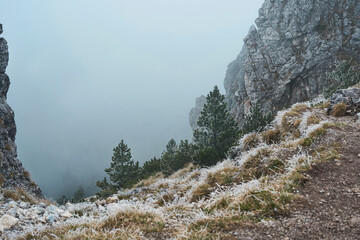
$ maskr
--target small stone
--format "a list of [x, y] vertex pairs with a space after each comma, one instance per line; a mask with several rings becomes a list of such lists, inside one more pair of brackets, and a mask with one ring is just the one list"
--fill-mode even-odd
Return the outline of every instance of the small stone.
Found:
[[10, 229], [10, 228], [18, 223], [18, 219], [7, 214], [6, 214], [0, 218], [0, 231], [4, 232], [2, 231], [9, 229]]
[[356, 227], [360, 227], [360, 218], [356, 217], [354, 217], [350, 220], [349, 225], [349, 226], [353, 228]]
[[21, 208], [26, 209], [30, 206], [30, 203], [26, 202], [21, 202], [20, 205]]
[[359, 159], [360, 158], [360, 154], [358, 154]]
[[54, 214], [49, 214], [46, 218], [47, 221], [52, 223], [58, 221], [59, 219], [58, 215]]
[[106, 201], [107, 204], [114, 203], [118, 202], [118, 197], [117, 196], [114, 196], [107, 198]]
[[73, 216], [69, 211], [65, 211], [67, 212], [64, 212], [61, 216], [65, 218], [71, 218]]

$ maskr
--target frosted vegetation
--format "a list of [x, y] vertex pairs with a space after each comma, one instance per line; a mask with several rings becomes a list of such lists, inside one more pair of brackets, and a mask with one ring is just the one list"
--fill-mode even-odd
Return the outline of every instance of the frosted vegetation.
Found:
[[202, 167], [189, 163], [181, 169], [167, 177], [161, 172], [139, 182], [133, 188], [120, 191], [106, 199], [87, 198], [84, 203], [73, 204], [69, 203], [58, 208], [71, 214], [71, 218], [60, 218], [52, 223], [52, 226], [41, 224], [24, 225], [21, 234], [14, 232], [9, 233], [11, 239], [133, 239], [145, 239], [151, 237], [185, 239], [191, 239], [195, 237], [216, 238], [217, 234], [221, 234], [221, 230], [240, 222], [259, 222], [287, 214], [291, 202], [298, 197], [295, 189], [307, 179], [304, 172], [310, 169], [312, 164], [322, 161], [329, 161], [339, 158], [338, 145], [325, 138], [329, 129], [341, 127], [341, 124], [333, 122], [325, 113], [326, 104], [318, 100], [314, 103], [308, 103], [296, 104], [289, 109], [279, 112], [273, 121], [261, 132], [255, 132], [244, 135], [231, 150], [229, 156], [224, 160], [210, 167]]

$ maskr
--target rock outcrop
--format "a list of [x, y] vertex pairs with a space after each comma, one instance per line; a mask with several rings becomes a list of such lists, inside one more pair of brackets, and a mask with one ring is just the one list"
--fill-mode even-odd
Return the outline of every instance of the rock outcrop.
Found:
[[330, 104], [328, 108], [327, 113], [329, 114], [333, 111], [334, 107], [338, 104], [344, 103], [346, 108], [345, 110], [346, 110], [345, 114], [354, 116], [355, 115], [360, 112], [360, 88], [351, 88], [347, 89], [341, 89], [336, 91], [330, 98]]
[[328, 84], [326, 73], [332, 69], [336, 60], [353, 59], [355, 63], [360, 61], [360, 1], [354, 0], [266, 0], [259, 12], [259, 16], [256, 21], [256, 27], [252, 26], [244, 41], [244, 46], [236, 60], [229, 64], [224, 84], [226, 91], [229, 110], [236, 118], [241, 125], [245, 115], [253, 103], [257, 103], [264, 109], [274, 113], [278, 110], [297, 102], [309, 100], [319, 95]]
[[206, 100], [205, 96], [202, 95], [196, 99], [196, 106], [193, 108], [191, 110], [189, 114], [189, 122], [191, 127], [193, 131], [197, 129], [197, 122], [204, 105], [206, 101]]
[[[7, 93], [9, 88], [10, 82], [9, 78], [5, 72], [9, 59], [8, 46], [6, 41], [4, 38], [0, 38], [0, 150], [0, 162], [1, 166], [0, 173], [0, 185], [2, 189], [18, 187], [23, 189], [30, 193], [34, 194], [36, 196], [41, 196], [41, 190], [30, 178], [29, 172], [24, 169], [21, 162], [17, 158], [17, 148], [15, 142], [16, 128], [13, 111], [7, 103]], [[3, 31], [2, 25], [0, 23], [0, 35]]]

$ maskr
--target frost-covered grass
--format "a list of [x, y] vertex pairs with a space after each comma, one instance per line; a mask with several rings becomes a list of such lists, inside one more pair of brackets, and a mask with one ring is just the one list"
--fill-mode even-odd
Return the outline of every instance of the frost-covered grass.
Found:
[[228, 158], [212, 167], [206, 168], [200, 168], [191, 164], [167, 178], [159, 174], [144, 181], [135, 188], [117, 193], [119, 201], [107, 204], [105, 200], [92, 203], [74, 204], [72, 211], [83, 211], [84, 215], [56, 223], [52, 227], [44, 226], [28, 226], [24, 235], [12, 234], [13, 239], [49, 239], [128, 239], [165, 238], [182, 239], [213, 238], [235, 225], [257, 222], [288, 213], [291, 201], [296, 197], [294, 190], [306, 180], [303, 173], [311, 168], [312, 163], [320, 161], [329, 161], [339, 158], [338, 146], [330, 143], [326, 145], [317, 143], [327, 134], [327, 129], [340, 126], [327, 120], [325, 114], [321, 115], [321, 110], [312, 107], [311, 103], [296, 104], [288, 110], [280, 111], [274, 120], [264, 132], [247, 134], [239, 141], [239, 145], [232, 150], [236, 153], [232, 159]]

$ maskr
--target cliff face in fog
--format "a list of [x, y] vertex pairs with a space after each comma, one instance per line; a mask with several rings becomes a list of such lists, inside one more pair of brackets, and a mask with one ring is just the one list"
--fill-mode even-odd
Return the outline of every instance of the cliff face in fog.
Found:
[[327, 85], [326, 72], [331, 70], [336, 59], [353, 59], [358, 62], [360, 61], [360, 1], [354, 0], [266, 0], [259, 12], [259, 16], [256, 21], [256, 26], [251, 27], [249, 33], [244, 40], [244, 46], [237, 59], [229, 64], [224, 82], [229, 110], [241, 124], [244, 117], [252, 104], [257, 103], [265, 110], [273, 112], [296, 102], [312, 99], [322, 92]]
[[[1, 37], [0, 40], [0, 150], [0, 162], [1, 166], [0, 173], [0, 180], [1, 188], [5, 188], [20, 187], [38, 196], [41, 196], [41, 190], [30, 178], [29, 174], [23, 167], [21, 162], [17, 158], [17, 150], [15, 142], [16, 128], [14, 117], [14, 113], [6, 101], [7, 99], [7, 93], [9, 88], [10, 82], [9, 78], [5, 72], [7, 67], [9, 58], [8, 47], [6, 40]], [[1, 23], [0, 26], [0, 34], [2, 34], [3, 30]]]

